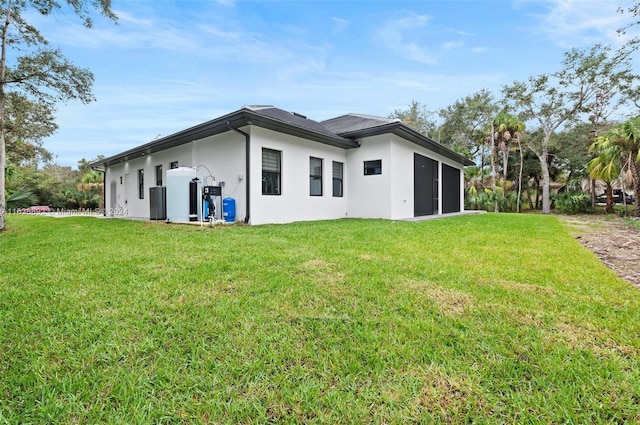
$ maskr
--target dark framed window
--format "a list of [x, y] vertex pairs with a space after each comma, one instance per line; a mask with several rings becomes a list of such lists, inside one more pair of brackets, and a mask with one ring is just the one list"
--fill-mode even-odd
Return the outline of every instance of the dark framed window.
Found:
[[323, 196], [323, 159], [320, 158], [310, 157], [310, 196]]
[[155, 168], [156, 186], [162, 186], [163, 182], [162, 165], [156, 165]]
[[174, 161], [170, 163], [170, 169], [174, 169], [178, 168], [178, 161]]
[[139, 169], [138, 172], [138, 195], [139, 199], [144, 199], [144, 169]]
[[333, 197], [343, 197], [343, 163], [334, 161], [332, 163], [332, 175]]
[[275, 150], [266, 148], [262, 148], [262, 195], [281, 195], [281, 156], [282, 152]]
[[364, 175], [377, 175], [382, 174], [382, 160], [373, 160], [369, 161], [364, 161]]

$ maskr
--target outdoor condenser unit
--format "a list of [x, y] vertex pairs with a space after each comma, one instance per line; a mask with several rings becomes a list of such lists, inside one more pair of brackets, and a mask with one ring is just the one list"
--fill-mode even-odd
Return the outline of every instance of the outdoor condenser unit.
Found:
[[150, 220], [166, 220], [167, 216], [166, 205], [166, 187], [162, 186], [156, 187], [149, 187], [150, 211]]

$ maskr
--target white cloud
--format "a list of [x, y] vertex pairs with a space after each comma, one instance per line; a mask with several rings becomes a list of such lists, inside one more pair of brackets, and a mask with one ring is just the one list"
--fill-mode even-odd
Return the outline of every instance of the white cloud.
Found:
[[335, 33], [339, 33], [343, 31], [350, 26], [350, 21], [339, 17], [332, 17], [334, 24], [333, 32]]
[[407, 59], [421, 63], [432, 65], [438, 63], [437, 57], [424, 46], [429, 45], [419, 39], [421, 38], [413, 34], [416, 30], [423, 31], [424, 29], [431, 20], [431, 16], [407, 12], [401, 17], [388, 21], [377, 33], [377, 38], [383, 42], [386, 47], [407, 57]]
[[226, 31], [219, 28], [215, 26], [210, 24], [209, 24], [199, 26], [200, 30], [217, 38], [225, 40], [232, 40], [232, 41], [240, 39], [242, 37], [238, 31]]
[[628, 16], [618, 12], [619, 3], [609, 0], [549, 0], [543, 1], [535, 0], [520, 0], [514, 4], [519, 7], [534, 6], [540, 6], [544, 11], [533, 14], [538, 23], [535, 28], [531, 28], [531, 32], [543, 34], [550, 40], [563, 48], [580, 47], [600, 43], [619, 45], [623, 44], [629, 37], [620, 37], [617, 31], [628, 22]]
[[456, 49], [460, 48], [465, 44], [461, 42], [457, 42], [449, 41], [451, 42], [446, 42], [442, 45], [442, 49], [445, 51], [453, 50]]

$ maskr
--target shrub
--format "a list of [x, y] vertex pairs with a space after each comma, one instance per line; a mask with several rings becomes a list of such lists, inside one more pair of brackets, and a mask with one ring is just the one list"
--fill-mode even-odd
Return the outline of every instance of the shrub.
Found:
[[556, 194], [554, 197], [555, 208], [557, 212], [564, 214], [575, 214], [591, 212], [591, 203], [590, 198], [585, 192], [565, 192]]

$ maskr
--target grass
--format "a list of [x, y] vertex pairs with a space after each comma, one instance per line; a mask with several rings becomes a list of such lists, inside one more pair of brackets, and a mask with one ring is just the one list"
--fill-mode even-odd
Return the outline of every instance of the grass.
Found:
[[253, 227], [233, 226], [208, 229], [119, 220], [9, 216], [9, 230], [0, 236], [0, 423], [390, 423], [632, 423], [640, 421], [640, 291], [619, 279], [571, 237], [556, 217], [536, 215], [484, 214], [413, 223], [372, 220], [347, 220]]

